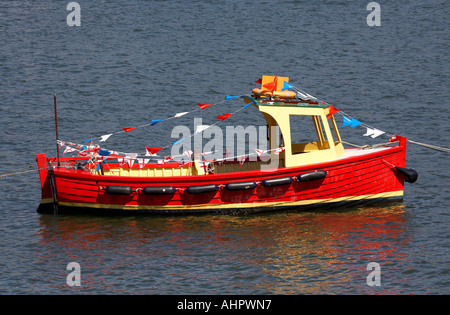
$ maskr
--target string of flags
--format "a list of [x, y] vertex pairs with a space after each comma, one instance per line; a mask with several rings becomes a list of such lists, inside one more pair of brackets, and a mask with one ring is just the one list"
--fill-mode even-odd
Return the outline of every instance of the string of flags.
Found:
[[[81, 145], [71, 142], [57, 141], [61, 148], [65, 147], [62, 155], [72, 152], [82, 156], [92, 156], [93, 163], [97, 164], [97, 168], [108, 159], [117, 159], [119, 163], [132, 167], [136, 161], [141, 168], [152, 160], [156, 160], [158, 164], [163, 164], [181, 157], [182, 159], [186, 156], [189, 160], [193, 160], [193, 152], [190, 150], [184, 152], [180, 155], [174, 156], [159, 156], [158, 152], [192, 137], [204, 131], [209, 128], [222, 122], [238, 112], [250, 106], [253, 102], [248, 103], [233, 112], [220, 115], [215, 118], [219, 120], [211, 125], [197, 125], [195, 132], [191, 136], [177, 140], [164, 147], [151, 147], [145, 146], [145, 154], [119, 152], [102, 148], [98, 145], [93, 145], [94, 140], [97, 139], [101, 142], [105, 142], [112, 136], [121, 133], [127, 133], [139, 128], [149, 126], [153, 126], [161, 122], [182, 117], [188, 114], [223, 103], [243, 96], [226, 95], [225, 99], [219, 102], [210, 104], [198, 103], [198, 108], [191, 111], [180, 112], [164, 119], [155, 119], [146, 124], [130, 127], [122, 127], [122, 130], [114, 133], [108, 133], [96, 138], [91, 138], [83, 141]], [[386, 133], [386, 132], [372, 127], [358, 120], [329, 104], [287, 82], [283, 82], [283, 86], [282, 91], [289, 89], [293, 89], [298, 97], [302, 99], [317, 102], [329, 106], [329, 112], [327, 120], [336, 114], [342, 115], [343, 119], [342, 127], [350, 126], [352, 128], [359, 126], [367, 128], [364, 136], [369, 136], [375, 138]], [[225, 160], [238, 160], [242, 167], [247, 158], [254, 156], [260, 157], [265, 154], [279, 154], [285, 149], [283, 147], [270, 150], [254, 149], [255, 152], [237, 156], [231, 157], [224, 153], [224, 158], [213, 160], [222, 164]], [[273, 92], [276, 88], [277, 83], [277, 77], [273, 82], [263, 85], [263, 88]], [[210, 154], [217, 153], [217, 151], [202, 152], [200, 156], [206, 156]], [[206, 167], [212, 160], [199, 161]], [[261, 83], [262, 79], [256, 81], [256, 83]], [[141, 158], [142, 154], [146, 157]]]

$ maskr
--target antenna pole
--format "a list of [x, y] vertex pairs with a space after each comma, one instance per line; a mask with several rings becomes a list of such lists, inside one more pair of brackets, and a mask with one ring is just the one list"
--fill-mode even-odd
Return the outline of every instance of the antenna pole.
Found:
[[54, 104], [55, 120], [56, 138], [57, 153], [57, 157], [58, 167], [60, 166], [60, 160], [59, 143], [58, 129], [57, 112], [56, 94], [56, 90], [54, 93]]

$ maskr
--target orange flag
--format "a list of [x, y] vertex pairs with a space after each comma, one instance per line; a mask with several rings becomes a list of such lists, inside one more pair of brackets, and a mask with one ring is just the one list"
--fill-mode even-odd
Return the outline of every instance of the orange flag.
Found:
[[202, 110], [203, 109], [211, 106], [214, 104], [198, 104]]

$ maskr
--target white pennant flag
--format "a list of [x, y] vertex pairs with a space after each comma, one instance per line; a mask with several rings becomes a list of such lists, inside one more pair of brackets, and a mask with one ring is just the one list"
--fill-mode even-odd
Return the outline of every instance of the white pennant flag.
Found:
[[240, 166], [242, 166], [246, 158], [246, 155], [241, 155], [243, 156], [240, 156], [237, 158], [240, 164]]
[[195, 134], [196, 134], [205, 130], [209, 128], [211, 126], [209, 125], [198, 125], [196, 128]]
[[255, 150], [258, 156], [259, 157], [265, 153], [267, 151], [263, 150], [261, 150], [256, 148], [253, 150]]
[[375, 138], [385, 133], [384, 131], [379, 130], [375, 128], [367, 128], [367, 132], [362, 136], [372, 136], [370, 137]]
[[183, 154], [184, 155], [188, 156], [191, 160], [193, 152], [190, 150], [186, 150], [188, 151], [184, 151]]
[[100, 142], [104, 142], [111, 136], [113, 135], [111, 134], [105, 134], [107, 135], [102, 135], [101, 138]]
[[68, 152], [73, 152], [76, 150], [74, 148], [67, 146], [63, 153], [63, 155], [67, 153]]
[[280, 147], [282, 148], [278, 148], [274, 150], [274, 154], [280, 154], [283, 150], [284, 152], [284, 147]]
[[176, 118], [181, 117], [189, 113], [190, 112], [183, 112], [175, 114], [174, 118], [175, 117]]

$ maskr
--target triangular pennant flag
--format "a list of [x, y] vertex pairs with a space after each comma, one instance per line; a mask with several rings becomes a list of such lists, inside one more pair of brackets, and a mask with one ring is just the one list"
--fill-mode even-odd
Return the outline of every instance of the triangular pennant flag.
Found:
[[149, 156], [156, 156], [156, 153], [160, 151], [162, 148], [147, 147], [146, 145], [146, 154], [144, 155]]
[[195, 134], [196, 134], [205, 130], [211, 126], [209, 125], [198, 125], [196, 128]]
[[274, 81], [263, 85], [263, 87], [270, 91], [271, 92], [275, 91], [276, 89], [277, 84], [277, 80], [275, 79]]
[[202, 109], [212, 106], [214, 104], [198, 104], [198, 106]]
[[258, 156], [259, 157], [265, 153], [267, 151], [263, 150], [261, 150], [256, 148], [253, 150], [255, 150]]
[[246, 155], [244, 155], [237, 157], [237, 158], [240, 164], [240, 166], [242, 166], [246, 158]]
[[110, 151], [106, 150], [100, 148], [99, 153], [100, 156], [108, 156], [112, 153]]
[[90, 138], [92, 139], [88, 139], [81, 142], [84, 143], [92, 141], [94, 139]]
[[261, 78], [257, 80], [256, 79], [255, 83], [262, 83], [262, 79]]
[[187, 138], [183, 138], [181, 139], [180, 139], [176, 141], [171, 144], [172, 146], [186, 139]]
[[361, 122], [353, 118], [352, 117], [351, 126], [353, 128], [361, 124]]
[[105, 134], [107, 135], [102, 135], [100, 141], [101, 142], [105, 142], [109, 137], [113, 135], [114, 134]]
[[373, 129], [373, 132], [371, 136], [373, 138], [375, 138], [385, 133], [386, 132], [377, 129]]
[[342, 127], [344, 127], [348, 126], [352, 124], [352, 119], [345, 116], [343, 116], [343, 123]]
[[226, 95], [226, 100], [229, 100], [233, 99], [238, 98], [238, 96], [234, 96]]
[[59, 148], [62, 148], [64, 146], [65, 142], [63, 141], [58, 140], [57, 144], [58, 143], [59, 144]]
[[152, 120], [151, 122], [151, 126], [152, 126], [158, 123], [159, 122], [164, 121], [162, 120]]
[[67, 153], [68, 152], [73, 152], [76, 150], [74, 148], [67, 146], [63, 153], [63, 155]]
[[189, 156], [187, 157], [191, 158], [193, 153], [191, 150], [186, 150], [188, 151], [185, 151], [184, 150], [183, 155]]
[[226, 113], [228, 114], [224, 114], [216, 117], [218, 119], [222, 120], [222, 121], [228, 118], [233, 114], [231, 113]]
[[243, 106], [244, 108], [244, 109], [251, 105], [255, 103], [253, 100], [252, 102], [248, 103]]
[[125, 132], [129, 132], [130, 131], [139, 128], [137, 127], [122, 127], [122, 128]]
[[339, 110], [334, 107], [330, 105], [329, 112], [328, 116], [327, 114], [327, 119], [328, 119], [336, 113], [340, 111], [341, 110]]
[[189, 113], [190, 112], [183, 112], [175, 114], [174, 118], [175, 117], [176, 118], [181, 117]]
[[283, 151], [284, 151], [285, 148], [283, 147], [279, 148], [278, 148], [274, 150], [274, 154], [279, 154]]
[[293, 88], [294, 86], [284, 81], [283, 84], [283, 88], [281, 89], [282, 91], [286, 90], [290, 88]]

